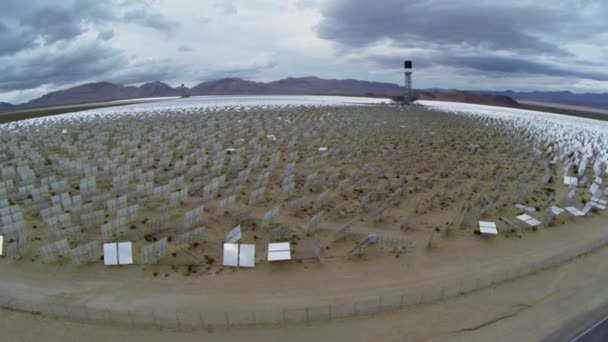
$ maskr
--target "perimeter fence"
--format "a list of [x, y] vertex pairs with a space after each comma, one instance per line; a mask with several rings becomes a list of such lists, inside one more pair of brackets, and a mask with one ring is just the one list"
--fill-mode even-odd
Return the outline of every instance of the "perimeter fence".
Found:
[[340, 304], [335, 303], [291, 308], [275, 308], [241, 311], [211, 312], [203, 311], [167, 311], [121, 310], [117, 308], [108, 308], [90, 307], [79, 304], [63, 304], [30, 300], [3, 298], [0, 294], [0, 306], [5, 309], [26, 312], [52, 318], [90, 323], [186, 330], [203, 329], [223, 327], [228, 329], [235, 326], [266, 324], [282, 325], [298, 322], [326, 321], [401, 309], [412, 305], [427, 304], [451, 298], [542, 271], [596, 250], [608, 244], [608, 236], [581, 245], [569, 248], [542, 260], [528, 262], [525, 260], [515, 266], [503, 268], [494, 266], [486, 272], [476, 272], [477, 276], [455, 274], [432, 281], [421, 282], [416, 284], [404, 283], [404, 290], [398, 293], [381, 295]]

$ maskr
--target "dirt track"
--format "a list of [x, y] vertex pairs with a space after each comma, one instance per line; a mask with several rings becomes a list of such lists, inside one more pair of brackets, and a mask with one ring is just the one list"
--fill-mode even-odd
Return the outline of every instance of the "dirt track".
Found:
[[[135, 267], [108, 271], [101, 266], [85, 270], [75, 267], [58, 268], [50, 275], [34, 265], [13, 266], [3, 265], [0, 289], [5, 299], [9, 297], [17, 304], [21, 300], [35, 300], [44, 310], [50, 305], [61, 311], [61, 304], [85, 307], [92, 312], [128, 312], [133, 315], [145, 315], [154, 312], [160, 317], [172, 317], [176, 311], [183, 317], [201, 313], [207, 320], [214, 315], [223, 318], [224, 312], [235, 313], [257, 311], [261, 321], [266, 313], [280, 315], [281, 309], [307, 307], [331, 304], [338, 306], [360, 300], [407, 293], [418, 296], [417, 291], [424, 289], [427, 296], [453, 286], [467, 288], [495, 277], [508, 277], [511, 269], [536, 263], [608, 235], [608, 228], [602, 222], [604, 217], [598, 216], [530, 234], [524, 239], [500, 239], [496, 241], [481, 241], [478, 247], [452, 248], [459, 243], [457, 237], [438, 243], [449, 243], [451, 248], [441, 248], [416, 256], [402, 255], [399, 259], [387, 258], [380, 263], [376, 260], [361, 260], [349, 262], [329, 261], [321, 267], [314, 262], [294, 265], [282, 265], [281, 270], [263, 264], [253, 272], [238, 272], [213, 276], [187, 277], [168, 268], [169, 277], [153, 278]], [[425, 299], [414, 297], [413, 302]]]
[[171, 339], [182, 341], [198, 341], [202, 339], [216, 341], [231, 341], [235, 340], [262, 341], [287, 339], [291, 341], [329, 340], [370, 341], [393, 341], [414, 340], [441, 341], [447, 339], [457, 341], [526, 341], [539, 340], [559, 328], [566, 322], [583, 312], [595, 308], [608, 300], [608, 294], [603, 291], [608, 275], [608, 249], [604, 248], [599, 251], [580, 258], [556, 268], [443, 302], [358, 318], [306, 324], [293, 324], [277, 327], [251, 327], [189, 331], [176, 331], [90, 324], [51, 319], [29, 314], [0, 310], [0, 327], [4, 337], [17, 341], [39, 341], [42, 335], [46, 341], [80, 341], [85, 334], [88, 341], [124, 340], [153, 342]]

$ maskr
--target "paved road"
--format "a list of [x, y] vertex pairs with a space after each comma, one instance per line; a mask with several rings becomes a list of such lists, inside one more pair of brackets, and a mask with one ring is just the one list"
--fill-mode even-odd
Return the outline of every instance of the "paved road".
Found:
[[585, 342], [603, 342], [608, 341], [608, 302], [599, 308], [584, 314], [567, 323], [559, 330], [550, 335], [544, 339], [545, 342], [554, 341]]
[[608, 316], [607, 316], [589, 328], [585, 330], [569, 341], [573, 342], [577, 341], [580, 342], [595, 342], [608, 341]]

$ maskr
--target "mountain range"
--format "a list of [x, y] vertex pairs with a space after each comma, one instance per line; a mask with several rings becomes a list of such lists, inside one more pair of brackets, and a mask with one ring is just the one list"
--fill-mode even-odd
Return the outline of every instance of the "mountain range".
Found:
[[577, 106], [590, 107], [604, 109], [608, 109], [608, 93], [574, 93], [567, 91], [560, 91], [544, 92], [540, 91], [526, 92], [517, 92], [508, 90], [506, 91], [479, 91], [475, 93], [498, 95], [507, 96], [516, 100], [529, 101], [534, 101], [550, 103], [554, 103]]
[[[271, 94], [310, 95], [328, 95], [390, 97], [402, 95], [405, 89], [396, 84], [347, 79], [341, 80], [313, 77], [289, 78], [268, 82], [258, 82], [236, 78], [225, 78], [201, 83], [191, 88], [173, 87], [158, 81], [147, 83], [140, 86], [127, 86], [106, 82], [89, 83], [63, 90], [52, 92], [27, 102], [16, 105], [0, 102], [0, 112], [4, 112], [47, 107], [154, 97], [214, 95], [267, 95]], [[522, 99], [569, 104], [588, 105], [592, 104], [599, 106], [608, 102], [608, 94], [576, 94], [565, 92], [549, 92], [519, 93], [508, 91], [501, 92], [445, 90], [435, 89], [431, 90], [415, 90], [414, 94], [418, 99], [452, 101], [512, 107], [520, 106], [514, 99]]]

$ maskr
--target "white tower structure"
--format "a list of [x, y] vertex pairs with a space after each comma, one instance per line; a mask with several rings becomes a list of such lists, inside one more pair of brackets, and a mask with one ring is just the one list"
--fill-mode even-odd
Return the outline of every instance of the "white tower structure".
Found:
[[405, 82], [404, 86], [405, 90], [404, 99], [405, 104], [409, 104], [413, 99], [412, 92], [412, 65], [413, 67], [412, 61], [406, 60], [404, 62], [404, 68]]

